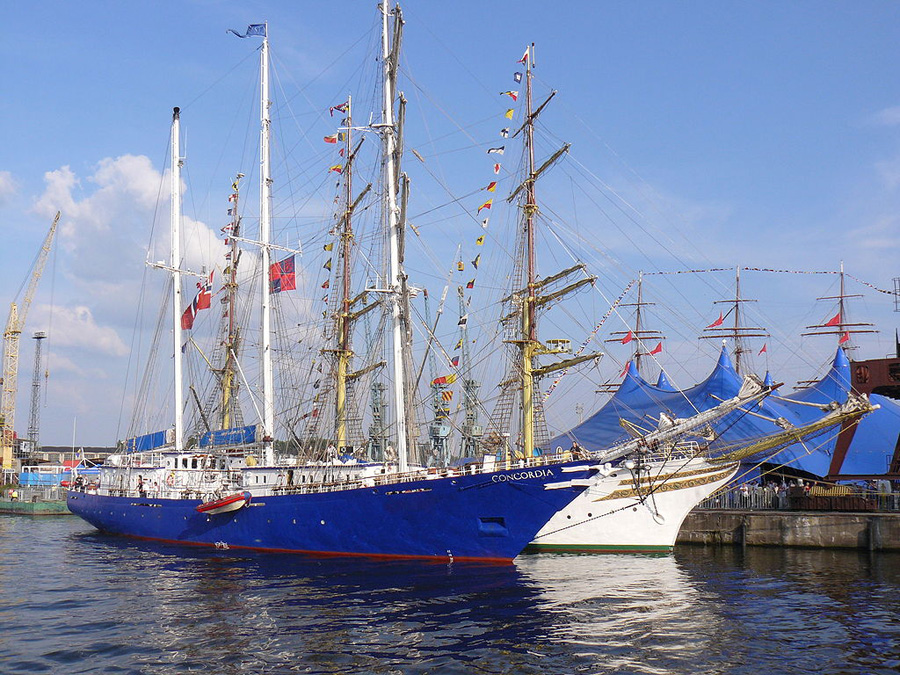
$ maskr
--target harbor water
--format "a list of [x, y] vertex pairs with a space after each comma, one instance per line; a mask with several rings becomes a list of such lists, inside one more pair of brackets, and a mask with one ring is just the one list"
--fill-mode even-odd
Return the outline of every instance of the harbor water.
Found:
[[511, 566], [437, 564], [253, 554], [162, 545], [103, 535], [74, 517], [0, 517], [0, 671], [4, 673], [218, 673], [796, 673], [895, 673], [900, 667], [900, 554], [857, 551], [683, 546], [667, 556], [585, 556], [546, 554], [522, 556]]

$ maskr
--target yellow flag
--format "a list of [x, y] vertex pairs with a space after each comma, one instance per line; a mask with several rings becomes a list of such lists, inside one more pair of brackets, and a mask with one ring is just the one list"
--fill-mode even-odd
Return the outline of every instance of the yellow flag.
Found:
[[508, 119], [512, 119], [514, 113], [514, 109], [508, 109], [505, 114], [505, 117]]
[[480, 235], [476, 240], [476, 245], [480, 246], [484, 244], [485, 236], [486, 235]]

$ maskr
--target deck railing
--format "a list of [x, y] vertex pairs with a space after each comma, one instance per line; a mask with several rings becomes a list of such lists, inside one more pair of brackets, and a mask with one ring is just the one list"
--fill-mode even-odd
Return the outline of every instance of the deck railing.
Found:
[[[334, 492], [362, 488], [373, 488], [425, 480], [466, 475], [475, 475], [509, 469], [513, 470], [545, 467], [575, 460], [570, 452], [558, 454], [537, 456], [527, 459], [517, 459], [507, 462], [502, 460], [489, 467], [479, 462], [457, 467], [420, 469], [401, 474], [389, 473], [357, 477], [346, 476], [343, 480], [328, 482], [263, 485], [257, 484], [243, 486], [232, 482], [228, 489], [229, 493], [247, 489], [256, 497], [262, 497], [280, 494], [301, 494]], [[164, 484], [155, 489], [149, 481], [142, 492], [132, 488], [85, 484], [81, 490], [111, 496], [138, 498], [166, 498], [207, 499], [213, 496], [212, 488], [218, 485], [218, 481], [213, 480], [184, 485], [168, 486]], [[232, 476], [234, 471], [204, 469], [177, 469], [178, 473], [196, 476], [216, 474]], [[284, 466], [279, 469], [303, 469], [302, 465], [298, 467]]]

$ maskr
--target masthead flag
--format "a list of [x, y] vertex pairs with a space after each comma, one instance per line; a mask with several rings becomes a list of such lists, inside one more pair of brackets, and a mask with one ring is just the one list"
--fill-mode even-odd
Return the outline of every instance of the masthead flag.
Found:
[[759, 349], [758, 355], [762, 355], [763, 353], [767, 353], [767, 343], [764, 343], [764, 344], [760, 350]]
[[227, 29], [226, 32], [230, 32], [240, 38], [245, 38], [253, 36], [257, 36], [266, 37], [266, 24], [252, 24], [249, 25], [245, 34], [241, 34], [232, 29]]
[[659, 342], [657, 346], [652, 350], [648, 353], [651, 355], [655, 355], [658, 354], [662, 352], [662, 342]]
[[724, 320], [724, 317], [722, 312], [720, 312], [720, 315], [714, 322], [707, 326], [707, 328], [714, 328], [722, 325]]
[[334, 110], [336, 110], [342, 113], [346, 113], [348, 105], [349, 103], [345, 102], [336, 105], [329, 108], [329, 114], [333, 117]]
[[840, 310], [836, 315], [827, 321], [824, 326], [830, 327], [839, 325], [841, 322], [841, 315]]

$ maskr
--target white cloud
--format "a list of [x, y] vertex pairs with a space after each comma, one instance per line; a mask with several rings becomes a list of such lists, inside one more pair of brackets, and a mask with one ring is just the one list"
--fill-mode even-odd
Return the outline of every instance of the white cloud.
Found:
[[895, 106], [880, 110], [869, 117], [869, 122], [875, 125], [882, 126], [895, 126], [900, 125], [900, 106]]
[[18, 185], [9, 171], [0, 171], [0, 205], [6, 202], [8, 198], [18, 192]]
[[[59, 241], [64, 256], [63, 273], [67, 278], [67, 291], [74, 305], [89, 306], [100, 323], [132, 324], [135, 300], [140, 296], [146, 270], [145, 263], [149, 246], [151, 260], [169, 261], [168, 194], [168, 178], [153, 167], [152, 162], [145, 156], [125, 155], [102, 160], [92, 175], [83, 180], [67, 166], [45, 174], [46, 189], [36, 202], [36, 211], [50, 217], [58, 210], [62, 212]], [[224, 250], [221, 235], [200, 221], [185, 216], [183, 223], [182, 266], [197, 272], [222, 260]], [[148, 279], [163, 282], [165, 274], [151, 272]]]
[[900, 158], [896, 158], [880, 161], [875, 163], [875, 169], [885, 188], [889, 190], [895, 190], [900, 184]]
[[28, 323], [50, 329], [54, 348], [76, 348], [83, 351], [99, 355], [114, 356], [122, 356], [128, 353], [128, 348], [114, 329], [97, 323], [90, 308], [83, 306], [74, 306], [70, 307], [42, 305], [34, 308], [34, 315]]

